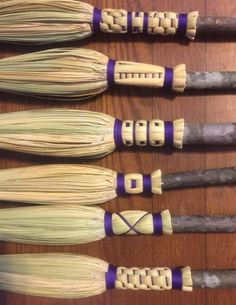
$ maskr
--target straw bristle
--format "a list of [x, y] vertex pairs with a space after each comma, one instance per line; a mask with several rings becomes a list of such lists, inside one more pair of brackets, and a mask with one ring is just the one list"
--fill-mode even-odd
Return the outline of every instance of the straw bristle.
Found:
[[75, 0], [29, 0], [25, 1], [13, 0], [1, 0], [0, 5], [0, 41], [12, 42], [17, 43], [43, 44], [73, 40], [82, 39], [92, 35], [92, 30], [93, 6], [86, 3]]
[[1, 209], [0, 214], [0, 240], [4, 241], [13, 242], [33, 244], [54, 245], [67, 245], [82, 244], [103, 239], [105, 237], [104, 222], [104, 210], [98, 207], [91, 207], [71, 205], [57, 205], [53, 206], [49, 205], [47, 206], [21, 207], [17, 208]]
[[0, 148], [10, 150], [27, 153], [31, 153], [39, 155], [55, 156], [84, 157], [97, 158], [108, 154], [115, 150], [115, 146], [113, 132], [115, 119], [108, 115], [97, 112], [63, 109], [50, 109], [46, 110], [40, 110], [6, 113], [0, 115]]
[[116, 189], [116, 181], [117, 173], [111, 170], [105, 168], [94, 166], [60, 164], [62, 165], [51, 165], [37, 166], [22, 168], [18, 168], [1, 170], [0, 175], [0, 200], [15, 201], [28, 203], [45, 204], [73, 204], [88, 205], [97, 204], [112, 200], [117, 196]]
[[83, 255], [69, 254], [50, 253], [48, 254], [32, 254], [0, 255], [0, 289], [21, 294], [61, 298], [81, 298], [101, 294], [106, 290], [105, 277], [108, 267], [107, 263], [99, 259]]
[[0, 90], [2, 91], [40, 97], [47, 97], [53, 99], [69, 100], [89, 98], [102, 92], [107, 89], [108, 85], [107, 80], [107, 69], [108, 57], [98, 52], [92, 50], [80, 48], [61, 48], [54, 49], [6, 58], [0, 60]]

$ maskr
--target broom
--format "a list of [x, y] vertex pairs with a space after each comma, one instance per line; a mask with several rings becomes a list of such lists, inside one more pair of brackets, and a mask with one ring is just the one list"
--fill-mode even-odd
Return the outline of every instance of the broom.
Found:
[[151, 175], [131, 174], [122, 174], [106, 168], [96, 166], [82, 165], [60, 164], [62, 165], [54, 165], [34, 166], [0, 170], [0, 200], [40, 204], [71, 204], [88, 205], [104, 203], [117, 197], [122, 196], [143, 193], [147, 195], [156, 194], [160, 194], [164, 191], [174, 189], [179, 189], [191, 187], [195, 187], [221, 185], [234, 185], [236, 182], [236, 168], [226, 168], [196, 171], [181, 173], [161, 175], [161, 170], [154, 171]]
[[83, 255], [54, 253], [48, 253], [46, 254], [13, 254], [0, 256], [0, 289], [12, 292], [30, 295], [61, 298], [83, 298], [101, 294], [106, 291], [112, 289], [153, 290], [169, 290], [174, 289], [186, 291], [191, 291], [195, 288], [236, 288], [236, 270], [221, 270], [207, 271], [201, 270], [191, 271], [190, 267], [174, 268], [172, 269], [164, 267], [142, 268], [132, 267], [128, 268], [124, 267], [117, 267], [97, 258]]
[[5, 58], [0, 60], [0, 91], [8, 92], [54, 99], [69, 100], [77, 100], [91, 97], [101, 93], [115, 84], [122, 85], [131, 85], [145, 87], [162, 88], [178, 92], [182, 92], [186, 89], [236, 89], [236, 72], [194, 72], [186, 73], [185, 64], [177, 65], [174, 69], [147, 64], [133, 62], [119, 61], [115, 61], [100, 53], [89, 49], [69, 48], [59, 48]]
[[222, 232], [236, 232], [236, 216], [171, 216], [168, 210], [154, 214], [143, 211], [126, 211], [114, 213], [106, 212], [102, 209], [98, 207], [90, 207], [74, 205], [49, 205], [45, 206], [22, 207], [5, 209], [0, 209], [0, 240], [4, 241], [22, 243], [46, 245], [66, 245], [83, 244], [100, 240], [107, 236], [118, 235], [130, 235], [151, 234], [155, 235], [164, 234], [197, 232], [207, 233]]
[[9, 42], [26, 43], [42, 44], [67, 41], [87, 38], [93, 34], [99, 34], [99, 32], [124, 34], [127, 33], [141, 33], [153, 35], [174, 35], [185, 36], [192, 40], [195, 38], [196, 34], [202, 36], [211, 34], [224, 36], [231, 35], [235, 36], [236, 32], [236, 18], [222, 17], [198, 17], [198, 12], [192, 12], [188, 14], [180, 14], [172, 12], [159, 12], [155, 11], [147, 12], [129, 12], [123, 9], [98, 9], [86, 3], [74, 0], [27, 0], [23, 1], [15, 0], [1, 0], [0, 5], [0, 40]]
[[37, 110], [0, 114], [0, 148], [15, 151], [40, 155], [91, 158], [99, 158], [123, 147], [138, 146], [138, 147], [151, 146], [157, 148], [163, 146], [180, 148], [190, 145], [236, 145], [236, 130], [235, 123], [219, 124], [186, 124], [182, 119], [171, 122], [164, 122], [158, 119], [149, 121], [139, 120], [135, 122], [129, 120], [121, 121], [103, 113], [79, 110], [59, 109], [50, 109], [46, 110]]

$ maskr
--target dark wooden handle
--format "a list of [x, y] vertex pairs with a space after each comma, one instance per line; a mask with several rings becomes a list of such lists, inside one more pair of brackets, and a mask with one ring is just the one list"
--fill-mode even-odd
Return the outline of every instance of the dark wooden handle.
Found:
[[186, 85], [186, 89], [202, 90], [205, 89], [236, 89], [236, 72], [191, 72], [187, 73]]
[[197, 34], [195, 35], [206, 38], [209, 36], [219, 36], [225, 38], [226, 36], [229, 37], [229, 36], [236, 39], [236, 17], [215, 17], [210, 16], [206, 17], [198, 17], [197, 22]]
[[217, 270], [213, 271], [192, 271], [193, 288], [210, 288], [214, 289], [221, 288], [236, 288], [236, 270]]
[[163, 184], [162, 185], [162, 190], [179, 189], [183, 188], [196, 187], [206, 186], [227, 185], [231, 185], [236, 184], [236, 167], [228, 168], [215, 169], [195, 171], [182, 173], [170, 174], [163, 175], [162, 180]]
[[173, 216], [172, 219], [172, 223], [173, 231], [177, 233], [211, 233], [215, 233], [226, 232], [224, 233], [236, 232], [236, 216]]
[[236, 123], [230, 123], [228, 124], [185, 124], [183, 141], [183, 145], [236, 145]]

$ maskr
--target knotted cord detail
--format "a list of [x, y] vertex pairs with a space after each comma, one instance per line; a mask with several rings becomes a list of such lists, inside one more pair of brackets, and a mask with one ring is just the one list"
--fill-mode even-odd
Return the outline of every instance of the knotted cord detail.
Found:
[[135, 122], [128, 120], [124, 121], [116, 120], [114, 126], [114, 140], [117, 148], [124, 146], [130, 147], [135, 145], [138, 146], [152, 146], [156, 147], [165, 146], [173, 146], [181, 149], [183, 144], [184, 128], [184, 119], [180, 119], [173, 122], [166, 122], [159, 120], [154, 120], [150, 121], [140, 120]]
[[144, 12], [129, 12], [125, 10], [121, 9], [105, 9], [100, 11], [96, 8], [94, 11], [94, 17], [93, 26], [96, 25], [96, 27], [92, 31], [97, 32], [98, 23], [97, 20], [100, 12], [101, 17], [100, 24], [100, 31], [107, 33], [147, 33], [153, 35], [171, 35], [180, 34], [185, 36], [192, 40], [195, 38], [197, 21], [198, 16], [198, 12], [192, 12], [188, 14], [180, 14], [173, 12], [157, 12], [155, 11], [146, 13]]

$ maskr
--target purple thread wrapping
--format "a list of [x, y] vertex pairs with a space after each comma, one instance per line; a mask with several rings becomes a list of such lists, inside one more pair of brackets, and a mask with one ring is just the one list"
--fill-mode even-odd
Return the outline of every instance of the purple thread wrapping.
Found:
[[132, 33], [133, 30], [132, 25], [132, 12], [128, 12], [127, 17], [127, 31], [128, 33]]
[[99, 8], [94, 7], [93, 14], [92, 29], [94, 33], [96, 33], [100, 32], [100, 24], [102, 16], [102, 13], [101, 9], [97, 9]]
[[174, 72], [172, 68], [165, 68], [164, 84], [163, 87], [166, 89], [170, 89], [168, 90], [172, 89], [172, 87], [174, 76]]
[[148, 28], [149, 22], [148, 17], [149, 19], [148, 13], [144, 13], [143, 28], [143, 33], [148, 33]]
[[111, 236], [115, 233], [113, 233], [112, 222], [112, 213], [109, 212], [105, 212], [104, 223], [105, 231], [105, 235], [107, 236]]
[[148, 194], [146, 195], [152, 194], [152, 188], [151, 175], [143, 175], [143, 193]]
[[118, 196], [124, 196], [126, 194], [125, 187], [125, 175], [120, 173], [117, 173], [117, 187], [116, 192]]
[[172, 289], [181, 290], [182, 290], [183, 286], [183, 284], [182, 273], [181, 268], [175, 268], [171, 270], [172, 272]]
[[120, 149], [123, 145], [122, 134], [122, 126], [123, 122], [120, 120], [116, 119], [114, 125], [114, 140], [116, 148]]
[[131, 182], [131, 188], [136, 188], [137, 183], [135, 182], [137, 181], [132, 179]]
[[188, 15], [186, 14], [179, 14], [179, 21], [178, 25], [177, 34], [184, 36], [186, 35], [187, 25], [187, 21]]
[[108, 270], [105, 275], [106, 284], [106, 288], [107, 290], [114, 289], [115, 287], [116, 275], [117, 271], [117, 267], [111, 264], [109, 264]]
[[165, 146], [172, 146], [174, 141], [174, 127], [173, 122], [169, 121], [167, 121], [164, 123], [165, 127], [165, 143], [164, 141]]
[[153, 215], [153, 221], [154, 235], [164, 234], [163, 233], [163, 224], [162, 217], [160, 213], [156, 213], [154, 214]]
[[129, 228], [128, 231], [124, 232], [122, 235], [129, 233], [131, 231], [132, 231], [139, 235], [140, 234], [135, 228], [135, 226], [138, 224], [139, 220], [140, 222], [143, 217], [141, 217], [141, 219], [140, 219], [133, 225], [129, 224], [129, 223], [120, 213], [116, 213], [116, 215], [118, 215], [122, 220]]
[[114, 78], [115, 70], [116, 61], [115, 60], [109, 59], [107, 67], [107, 77], [108, 87], [112, 87], [113, 86], [115, 82]]

